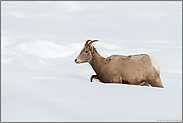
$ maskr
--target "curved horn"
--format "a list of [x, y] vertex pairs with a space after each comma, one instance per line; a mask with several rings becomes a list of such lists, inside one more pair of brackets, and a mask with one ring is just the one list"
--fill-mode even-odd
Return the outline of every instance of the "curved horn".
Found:
[[88, 45], [88, 42], [92, 40], [87, 40], [84, 46]]
[[99, 41], [100, 40], [95, 40], [91, 41], [88, 45], [90, 46], [93, 42]]

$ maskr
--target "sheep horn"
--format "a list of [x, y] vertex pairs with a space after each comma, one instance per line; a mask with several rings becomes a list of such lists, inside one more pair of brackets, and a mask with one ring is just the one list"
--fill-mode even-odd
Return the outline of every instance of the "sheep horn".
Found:
[[94, 40], [92, 41], [87, 45], [91, 46], [92, 43], [100, 40]]
[[87, 40], [84, 46], [87, 46], [89, 41], [90, 41], [92, 40]]

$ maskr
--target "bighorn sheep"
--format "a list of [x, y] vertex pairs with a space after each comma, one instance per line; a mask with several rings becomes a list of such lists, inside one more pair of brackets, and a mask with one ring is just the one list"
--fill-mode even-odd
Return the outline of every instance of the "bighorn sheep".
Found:
[[136, 85], [149, 86], [149, 84], [154, 87], [160, 87], [164, 88], [161, 82], [159, 66], [158, 65], [153, 58], [146, 54], [132, 55], [127, 56], [121, 55], [113, 55], [106, 58], [102, 57], [97, 51], [95, 47], [91, 45], [94, 41], [95, 42], [99, 40], [87, 40], [83, 48], [80, 53], [75, 60], [76, 64], [82, 63], [89, 62], [93, 69], [97, 75], [92, 75], [90, 79], [91, 83], [93, 79], [97, 79], [102, 82], [105, 83], [114, 83], [127, 84]]

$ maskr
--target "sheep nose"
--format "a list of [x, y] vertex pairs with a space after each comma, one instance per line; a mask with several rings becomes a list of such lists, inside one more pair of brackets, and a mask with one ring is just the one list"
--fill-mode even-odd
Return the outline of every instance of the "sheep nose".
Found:
[[75, 62], [77, 62], [77, 59], [75, 59]]

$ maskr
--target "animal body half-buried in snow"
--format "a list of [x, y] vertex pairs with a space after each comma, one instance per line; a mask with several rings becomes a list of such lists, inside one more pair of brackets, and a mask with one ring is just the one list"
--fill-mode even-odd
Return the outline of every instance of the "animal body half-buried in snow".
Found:
[[121, 55], [112, 55], [106, 58], [102, 57], [97, 51], [95, 47], [91, 44], [99, 40], [87, 40], [83, 48], [78, 56], [76, 57], [75, 62], [78, 64], [88, 62], [92, 67], [96, 74], [91, 76], [90, 81], [92, 82], [93, 79], [97, 79], [101, 82], [106, 83], [113, 83], [126, 84], [137, 85], [148, 86], [150, 85], [154, 87], [159, 87], [164, 88], [161, 81], [160, 76], [160, 71], [159, 66], [153, 58], [146, 54], [132, 55], [127, 56]]

